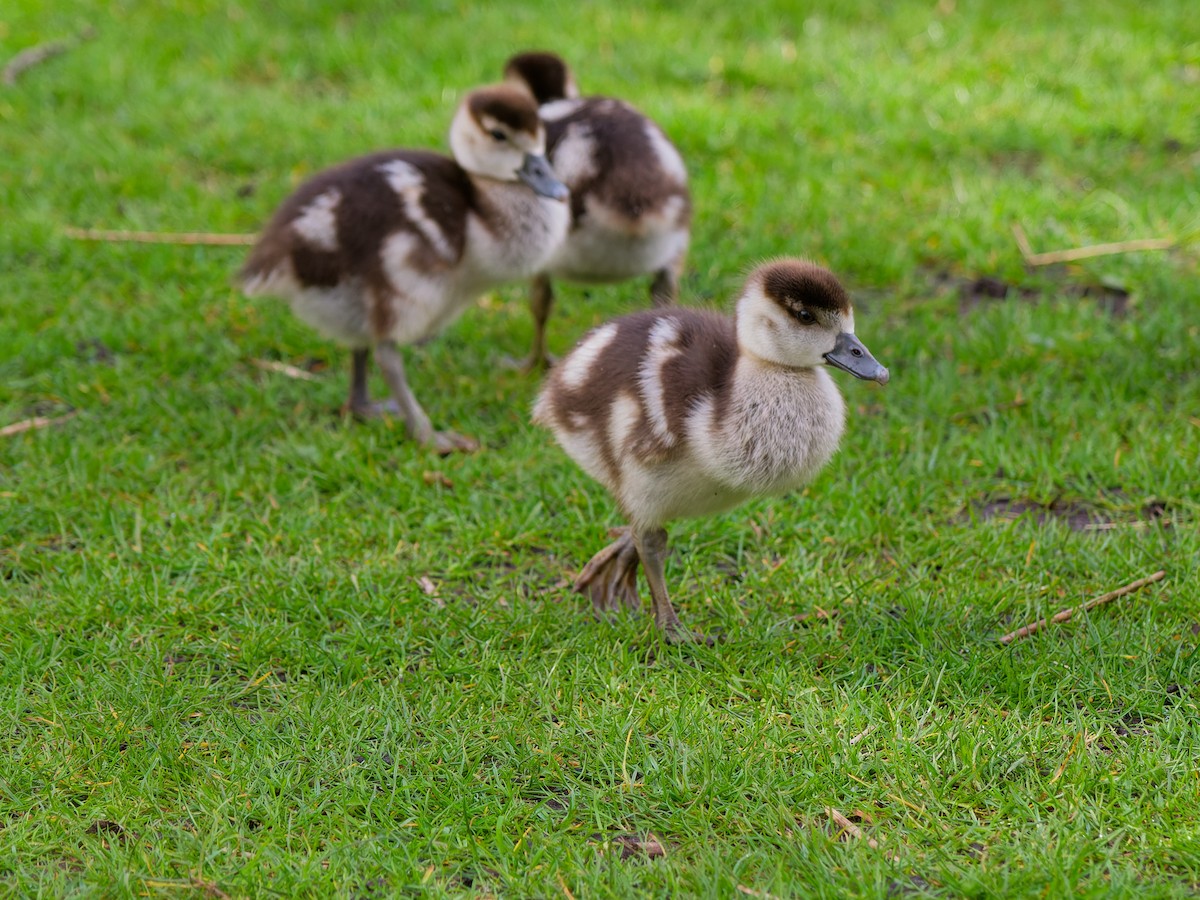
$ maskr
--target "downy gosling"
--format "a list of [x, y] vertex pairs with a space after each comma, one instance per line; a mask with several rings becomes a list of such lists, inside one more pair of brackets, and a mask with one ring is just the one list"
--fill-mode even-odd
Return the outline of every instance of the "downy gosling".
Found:
[[[541, 270], [566, 237], [570, 219], [566, 186], [556, 178], [545, 156], [546, 137], [536, 105], [527, 92], [506, 84], [472, 90], [459, 106], [449, 133], [454, 159], [421, 150], [393, 150], [363, 156], [316, 174], [285, 200], [267, 226], [239, 274], [245, 293], [288, 299], [296, 315], [322, 333], [352, 349], [352, 369], [347, 409], [359, 418], [398, 412], [410, 439], [444, 453], [478, 448], [474, 439], [448, 431], [436, 431], [407, 383], [400, 347], [438, 334], [486, 291], [502, 283], [529, 278]], [[368, 393], [368, 362], [372, 349], [392, 395], [391, 403], [371, 403]]]
[[591, 330], [550, 373], [534, 407], [534, 421], [549, 428], [568, 455], [612, 493], [629, 524], [617, 540], [594, 556], [575, 581], [575, 590], [591, 597], [597, 613], [641, 606], [636, 584], [639, 562], [645, 569], [656, 625], [671, 643], [705, 639], [682, 626], [669, 599], [663, 571], [668, 538], [664, 525], [676, 518], [705, 516], [734, 507], [749, 498], [786, 493], [812, 479], [834, 454], [845, 425], [845, 403], [826, 366], [837, 367], [859, 378], [887, 384], [889, 373], [854, 335], [854, 318], [849, 295], [833, 274], [818, 265], [795, 259], [782, 259], [757, 267], [745, 281], [732, 319], [713, 312], [679, 309], [643, 312], [616, 319]]
[[588, 283], [616, 282], [652, 273], [651, 297], [655, 307], [674, 304], [689, 242], [692, 209], [686, 167], [677, 149], [655, 123], [624, 101], [602, 97], [581, 98], [567, 63], [553, 53], [529, 52], [513, 56], [505, 66], [505, 80], [530, 90], [540, 105], [540, 114], [547, 130], [547, 153], [556, 174], [571, 191], [571, 228], [567, 239], [531, 285], [531, 307], [535, 329], [532, 349], [521, 367], [528, 371], [550, 363], [545, 346], [545, 326], [553, 304], [552, 277]]

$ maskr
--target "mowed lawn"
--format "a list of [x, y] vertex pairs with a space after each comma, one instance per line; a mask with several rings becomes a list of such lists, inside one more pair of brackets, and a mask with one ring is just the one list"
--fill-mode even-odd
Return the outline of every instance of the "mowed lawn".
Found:
[[[8, 0], [0, 11], [0, 64], [29, 46], [67, 38], [71, 48], [0, 87], [0, 425], [74, 415], [53, 426], [0, 437], [0, 895], [472, 897], [1187, 896], [1200, 892], [1200, 306], [1200, 19], [1194, 2], [660, 3], [240, 2], [96, 3]], [[500, 367], [531, 339], [522, 284], [491, 294], [436, 341], [407, 351], [412, 384], [437, 424], [480, 437], [484, 451], [443, 459], [405, 443], [397, 425], [343, 421], [349, 355], [295, 321], [284, 304], [240, 297], [231, 280], [245, 249], [76, 242], [66, 227], [252, 233], [305, 175], [360, 152], [396, 145], [439, 148], [463, 90], [494, 79], [512, 51], [554, 48], [573, 63], [584, 91], [627, 97], [662, 123], [689, 163], [697, 212], [683, 302], [725, 309], [750, 265], [778, 254], [805, 255], [833, 268], [854, 293], [858, 334], [893, 374], [886, 389], [838, 376], [851, 415], [841, 453], [807, 490], [673, 528], [667, 575], [683, 620], [723, 639], [714, 647], [665, 647], [645, 614], [597, 622], [568, 582], [621, 520], [609, 499], [527, 417], [538, 381]], [[642, 283], [560, 289], [549, 342], [561, 354], [590, 326], [648, 303]], [[1176, 247], [1043, 267], [1024, 264], [1012, 225], [1039, 251], [1145, 238], [1174, 238]], [[1161, 582], [1007, 646], [1006, 631], [1162, 569]], [[281, 361], [313, 375], [305, 381], [260, 366]]]

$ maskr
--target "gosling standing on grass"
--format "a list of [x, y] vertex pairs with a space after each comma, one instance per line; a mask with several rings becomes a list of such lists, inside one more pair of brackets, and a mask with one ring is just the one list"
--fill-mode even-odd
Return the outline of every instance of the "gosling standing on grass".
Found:
[[[395, 150], [362, 157], [315, 175], [285, 201], [266, 228], [240, 273], [247, 295], [273, 295], [289, 300], [296, 315], [324, 334], [352, 348], [352, 374], [347, 410], [362, 418], [392, 411], [402, 416], [409, 437], [442, 453], [477, 448], [474, 440], [451, 432], [437, 432], [408, 385], [399, 347], [432, 336], [447, 326], [484, 292], [504, 282], [529, 278], [541, 269], [566, 236], [569, 223], [568, 189], [555, 177], [545, 157], [545, 133], [533, 98], [526, 91], [502, 84], [470, 92], [459, 107], [449, 133], [454, 159], [423, 151]], [[392, 404], [371, 404], [367, 389], [367, 364], [372, 348], [392, 394]]]
[[845, 404], [825, 366], [840, 368], [859, 378], [887, 384], [889, 373], [854, 335], [854, 317], [848, 293], [829, 271], [807, 261], [784, 259], [757, 267], [745, 282], [732, 319], [711, 312], [683, 309], [644, 312], [613, 320], [588, 333], [549, 375], [534, 408], [533, 420], [549, 428], [569, 455], [613, 494], [631, 527], [590, 561], [575, 582], [575, 590], [590, 596], [597, 612], [640, 606], [636, 580], [639, 561], [645, 568], [656, 624], [670, 643], [705, 639], [682, 626], [669, 599], [664, 577], [667, 536], [664, 525], [675, 518], [713, 515], [751, 498], [787, 492], [810, 480], [833, 456], [844, 428]]
[[532, 92], [541, 106], [539, 111], [547, 131], [547, 155], [556, 173], [570, 188], [572, 221], [568, 237], [531, 285], [531, 306], [535, 328], [532, 350], [521, 368], [530, 370], [550, 363], [545, 347], [545, 325], [554, 301], [551, 277], [602, 284], [653, 274], [650, 295], [656, 307], [675, 303], [690, 236], [691, 208], [687, 171], [679, 152], [657, 124], [624, 101], [605, 97], [580, 97], [571, 70], [559, 56], [544, 52], [526, 52], [510, 57], [505, 68], [505, 79]]

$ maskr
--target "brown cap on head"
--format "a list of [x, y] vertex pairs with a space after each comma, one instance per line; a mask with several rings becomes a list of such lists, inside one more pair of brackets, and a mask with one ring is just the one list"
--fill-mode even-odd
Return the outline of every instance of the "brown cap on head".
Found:
[[550, 52], [532, 51], [517, 54], [510, 58], [505, 65], [504, 74], [506, 78], [515, 78], [524, 82], [539, 104], [545, 104], [557, 100], [569, 98], [571, 80], [569, 68], [562, 58]]
[[813, 263], [796, 259], [783, 259], [763, 265], [756, 272], [761, 281], [763, 292], [782, 306], [790, 310], [798, 310], [805, 307], [845, 313], [851, 310], [850, 296], [834, 275], [826, 269]]
[[465, 102], [472, 117], [482, 125], [485, 116], [516, 129], [535, 135], [541, 126], [536, 105], [527, 93], [508, 85], [496, 85], [477, 89], [468, 94]]

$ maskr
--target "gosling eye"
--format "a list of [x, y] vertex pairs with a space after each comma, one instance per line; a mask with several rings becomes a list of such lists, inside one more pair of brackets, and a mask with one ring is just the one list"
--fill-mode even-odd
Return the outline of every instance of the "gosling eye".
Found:
[[499, 142], [507, 140], [507, 135], [501, 129], [492, 129], [489, 133], [492, 138]]
[[797, 312], [796, 316], [799, 321], [806, 325], [814, 324], [816, 320], [812, 313], [806, 309], [802, 309]]

